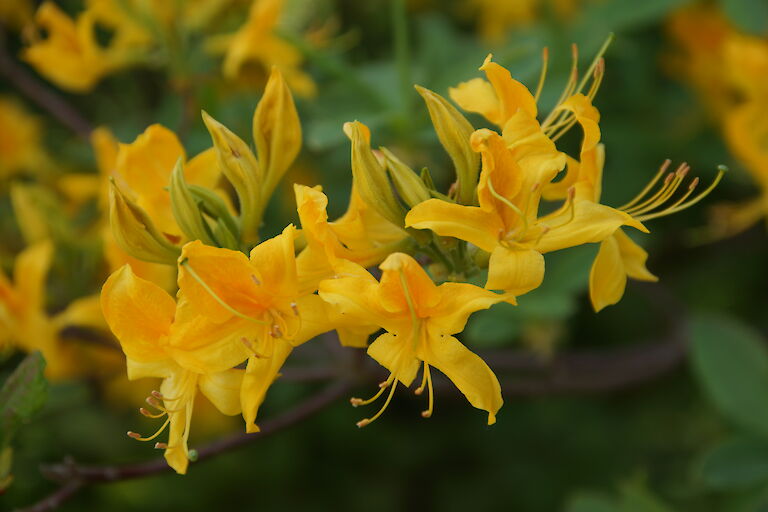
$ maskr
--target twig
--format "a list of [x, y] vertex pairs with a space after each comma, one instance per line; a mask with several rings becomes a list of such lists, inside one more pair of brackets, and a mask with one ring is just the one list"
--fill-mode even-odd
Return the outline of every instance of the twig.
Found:
[[60, 96], [36, 79], [11, 57], [6, 46], [5, 31], [0, 24], [0, 75], [5, 76], [8, 80], [18, 91], [40, 107], [49, 113], [62, 124], [84, 139], [88, 139], [93, 129], [90, 123], [76, 110]]
[[[17, 510], [17, 512], [40, 512], [53, 510], [75, 494], [79, 490], [87, 485], [135, 479], [171, 471], [164, 458], [157, 458], [149, 461], [133, 464], [106, 466], [97, 466], [79, 465], [70, 459], [61, 463], [41, 466], [41, 473], [48, 478], [63, 483], [59, 489], [44, 499], [29, 507]], [[328, 406], [347, 392], [348, 387], [345, 382], [336, 382], [282, 415], [262, 423], [260, 432], [255, 434], [239, 433], [213, 442], [198, 449], [198, 461], [207, 460], [241, 446], [281, 431], [312, 416]]]

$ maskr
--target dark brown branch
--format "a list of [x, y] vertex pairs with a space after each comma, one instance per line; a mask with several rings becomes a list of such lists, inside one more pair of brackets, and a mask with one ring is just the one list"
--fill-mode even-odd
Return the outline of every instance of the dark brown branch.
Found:
[[[71, 460], [66, 460], [61, 463], [41, 466], [41, 473], [49, 479], [62, 483], [61, 487], [48, 497], [33, 505], [16, 512], [41, 512], [53, 510], [83, 487], [92, 484], [113, 482], [144, 477], [171, 471], [164, 458], [160, 457], [146, 462], [125, 465], [99, 466], [80, 465]], [[261, 432], [254, 434], [239, 433], [213, 442], [198, 449], [198, 461], [206, 460], [288, 428], [312, 416], [331, 404], [346, 393], [348, 388], [346, 383], [340, 382], [331, 385], [287, 412], [271, 420], [264, 421], [261, 425]]]
[[84, 139], [88, 139], [93, 128], [89, 122], [76, 110], [60, 96], [47, 87], [33, 76], [23, 67], [16, 62], [10, 54], [6, 46], [5, 31], [0, 25], [0, 75], [4, 76], [18, 91], [65, 126]]

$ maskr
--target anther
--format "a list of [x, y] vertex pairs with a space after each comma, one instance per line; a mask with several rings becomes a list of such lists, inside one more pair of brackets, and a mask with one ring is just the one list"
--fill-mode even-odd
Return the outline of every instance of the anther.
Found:
[[271, 336], [275, 338], [281, 338], [283, 337], [283, 333], [279, 325], [275, 324], [273, 324], [271, 330]]
[[356, 425], [358, 428], [362, 428], [370, 424], [371, 422], [372, 421], [368, 419], [364, 419], [357, 422]]
[[132, 431], [128, 431], [127, 434], [127, 436], [133, 439], [140, 439], [141, 437], [141, 435], [137, 433]]
[[299, 311], [298, 306], [296, 302], [292, 302], [291, 301], [290, 306], [295, 316], [299, 316]]
[[252, 280], [257, 286], [261, 286], [262, 284], [262, 283], [254, 274], [250, 274], [252, 275], [250, 276]]
[[432, 411], [426, 410], [421, 412], [421, 416], [424, 418], [430, 418], [432, 414]]
[[158, 442], [156, 444], [155, 442], [154, 448], [160, 450], [164, 450], [168, 449], [168, 443]]

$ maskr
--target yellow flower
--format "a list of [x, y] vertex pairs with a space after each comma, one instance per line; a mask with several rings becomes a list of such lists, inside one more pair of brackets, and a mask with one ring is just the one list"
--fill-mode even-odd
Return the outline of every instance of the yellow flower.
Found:
[[170, 295], [155, 284], [137, 277], [127, 264], [111, 275], [102, 288], [101, 304], [104, 315], [112, 331], [118, 339], [127, 359], [128, 378], [132, 380], [147, 377], [163, 378], [160, 390], [152, 393], [146, 402], [158, 412], [139, 409], [143, 415], [154, 418], [167, 417], [161, 427], [152, 435], [144, 437], [134, 432], [127, 433], [130, 437], [144, 441], [153, 441], [168, 427], [168, 443], [156, 443], [155, 448], [164, 449], [167, 462], [177, 473], [184, 474], [187, 469], [189, 456], [187, 444], [195, 396], [199, 390], [225, 415], [237, 415], [240, 411], [239, 393], [244, 371], [232, 368], [245, 358], [231, 333], [212, 323], [206, 317], [192, 313], [183, 297], [176, 303]]
[[307, 246], [297, 257], [298, 274], [302, 277], [301, 288], [313, 292], [321, 280], [331, 277], [335, 273], [334, 268], [340, 259], [351, 261], [367, 268], [381, 262], [385, 257], [399, 248], [407, 236], [405, 231], [386, 220], [360, 198], [354, 186], [350, 197], [347, 212], [334, 222], [329, 222], [326, 209], [329, 201], [319, 187], [312, 188], [295, 183], [294, 188], [298, 212]]
[[[276, 28], [283, 9], [284, 0], [253, 0], [247, 21], [238, 31], [231, 35], [212, 37], [209, 42], [209, 49], [215, 53], [225, 53], [223, 65], [223, 73], [226, 78], [233, 80], [251, 73], [256, 75], [257, 79], [263, 82], [265, 75], [273, 68], [279, 69], [293, 90], [301, 96], [313, 96], [316, 91], [315, 84], [309, 76], [300, 69], [303, 59], [298, 49], [277, 35]], [[249, 69], [249, 64], [256, 64], [256, 69]]]
[[35, 14], [35, 21], [47, 34], [46, 38], [36, 37], [28, 47], [23, 50], [22, 57], [39, 72], [62, 88], [75, 92], [86, 92], [92, 89], [104, 76], [128, 63], [129, 55], [120, 49], [104, 48], [97, 43], [95, 32], [96, 19], [91, 11], [82, 12], [75, 21], [62, 11], [53, 2], [44, 2]]
[[0, 178], [7, 178], [16, 173], [26, 171], [36, 172], [48, 162], [41, 144], [41, 127], [38, 119], [28, 113], [12, 99], [7, 97], [0, 97]]
[[85, 374], [89, 359], [99, 359], [110, 352], [108, 348], [94, 347], [90, 350], [80, 345], [77, 340], [64, 337], [64, 329], [70, 327], [79, 327], [101, 329], [105, 327], [98, 305], [98, 296], [86, 297], [73, 301], [66, 309], [52, 316], [46, 312], [46, 280], [52, 261], [54, 246], [47, 240], [35, 244], [22, 251], [16, 258], [12, 281], [0, 271], [0, 347], [17, 347], [26, 352], [41, 351], [46, 360], [46, 375], [54, 380]]
[[488, 412], [488, 424], [493, 424], [497, 413], [503, 403], [500, 386], [495, 375], [482, 359], [469, 350], [452, 335], [462, 331], [470, 314], [509, 298], [466, 283], [445, 283], [437, 287], [414, 258], [402, 253], [393, 253], [381, 264], [382, 276], [379, 283], [363, 268], [351, 263], [344, 263], [338, 278], [320, 282], [320, 297], [340, 309], [342, 313], [363, 323], [381, 326], [387, 331], [376, 339], [368, 348], [368, 354], [392, 373], [371, 400], [351, 399], [355, 407], [376, 401], [390, 387], [385, 404], [375, 415], [358, 422], [359, 427], [365, 426], [379, 417], [390, 402], [398, 383], [410, 386], [417, 375], [421, 361], [423, 365], [422, 383], [416, 391], [418, 395], [427, 387], [429, 391], [429, 407], [422, 415], [428, 418], [432, 413], [434, 399], [430, 366], [440, 369], [455, 384], [473, 406]]
[[529, 161], [522, 166], [517, 163], [501, 136], [489, 130], [479, 130], [472, 135], [472, 145], [482, 156], [482, 168], [478, 190], [479, 207], [464, 206], [437, 199], [431, 199], [414, 207], [406, 217], [406, 225], [420, 229], [429, 229], [442, 236], [452, 236], [469, 242], [490, 254], [488, 279], [485, 288], [503, 290], [514, 295], [520, 295], [538, 287], [544, 277], [544, 253], [587, 243], [602, 241], [624, 223], [645, 230], [643, 226], [624, 213], [571, 194], [560, 209], [539, 218], [538, 212], [542, 187], [550, 182], [557, 172], [549, 165], [550, 159]]
[[243, 359], [248, 359], [240, 398], [247, 431], [254, 432], [259, 430], [255, 423], [258, 411], [269, 387], [278, 375], [278, 371], [294, 347], [332, 328], [329, 321], [328, 308], [316, 294], [300, 294], [294, 249], [295, 228], [289, 225], [283, 233], [256, 246], [250, 253], [250, 259], [241, 252], [207, 246], [197, 241], [185, 244], [180, 261], [179, 286], [189, 308], [235, 338], [235, 345], [226, 349], [242, 351]]

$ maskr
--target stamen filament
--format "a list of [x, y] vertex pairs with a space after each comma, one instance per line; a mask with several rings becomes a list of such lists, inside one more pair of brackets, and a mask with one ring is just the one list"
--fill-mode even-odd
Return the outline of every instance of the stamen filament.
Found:
[[159, 418], [167, 414], [164, 410], [158, 413], [154, 414], [142, 407], [143, 408], [139, 408], [139, 411], [143, 416], [154, 419]]
[[159, 429], [155, 433], [150, 436], [146, 437], [141, 437], [139, 433], [129, 431], [127, 434], [130, 437], [136, 440], [144, 442], [153, 440], [161, 434], [166, 428], [170, 422], [170, 417], [168, 417]]
[[671, 207], [655, 213], [645, 215], [637, 218], [640, 222], [668, 215], [673, 214], [688, 208], [696, 204], [710, 194], [717, 186], [725, 174], [729, 169], [721, 164], [718, 168], [718, 173], [716, 177], [707, 189], [694, 198], [686, 202], [675, 207]]
[[674, 177], [669, 185], [664, 192], [656, 199], [650, 202], [646, 205], [639, 205], [624, 212], [634, 215], [639, 215], [647, 212], [659, 207], [672, 197], [679, 187], [687, 174], [690, 168], [684, 164], [675, 172]]
[[356, 425], [360, 428], [368, 425], [380, 417], [386, 409], [391, 401], [395, 390], [397, 386], [398, 381], [399, 380], [395, 379], [391, 386], [390, 392], [384, 404], [380, 410], [372, 417], [368, 418], [358, 421]]
[[353, 407], [359, 407], [357, 406], [367, 405], [377, 400], [391, 384], [394, 378], [394, 374], [390, 374], [387, 380], [379, 386], [379, 391], [373, 396], [369, 399], [365, 400], [358, 398], [350, 398], [350, 402]]
[[422, 417], [427, 418], [431, 417], [434, 407], [434, 395], [430, 369], [429, 365], [425, 363], [424, 367], [424, 371], [428, 385], [429, 392], [428, 403], [428, 409], [421, 413]]
[[424, 365], [424, 369], [422, 373], [422, 380], [420, 385], [414, 392], [415, 395], [421, 395], [423, 392], [426, 386], [427, 382], [426, 383], [427, 375], [427, 363], [425, 362], [422, 364]]
[[520, 217], [523, 222], [523, 233], [528, 230], [528, 221], [524, 212], [522, 211], [515, 205], [496, 191], [493, 185], [491, 178], [489, 177], [487, 181], [488, 186], [489, 190], [493, 196], [514, 211]]
[[539, 79], [534, 97], [536, 103], [538, 103], [543, 87], [548, 68], [549, 54], [548, 48], [544, 46], [542, 53], [542, 66]]
[[624, 211], [630, 208], [642, 199], [655, 185], [661, 177], [663, 175], [664, 175], [671, 164], [671, 160], [666, 159], [660, 167], [658, 171], [654, 177], [648, 183], [640, 193], [627, 203], [617, 208], [618, 209]]
[[577, 93], [582, 91], [586, 83], [589, 78], [593, 73], [599, 61], [600, 61], [615, 38], [615, 33], [610, 33], [598, 51], [583, 77], [581, 82], [578, 87], [576, 91]]
[[625, 209], [619, 208], [621, 210], [628, 213], [641, 210], [648, 205], [653, 203], [661, 196], [666, 193], [675, 178], [675, 173], [669, 173], [665, 178], [663, 183], [661, 187], [647, 199], [634, 207]]

